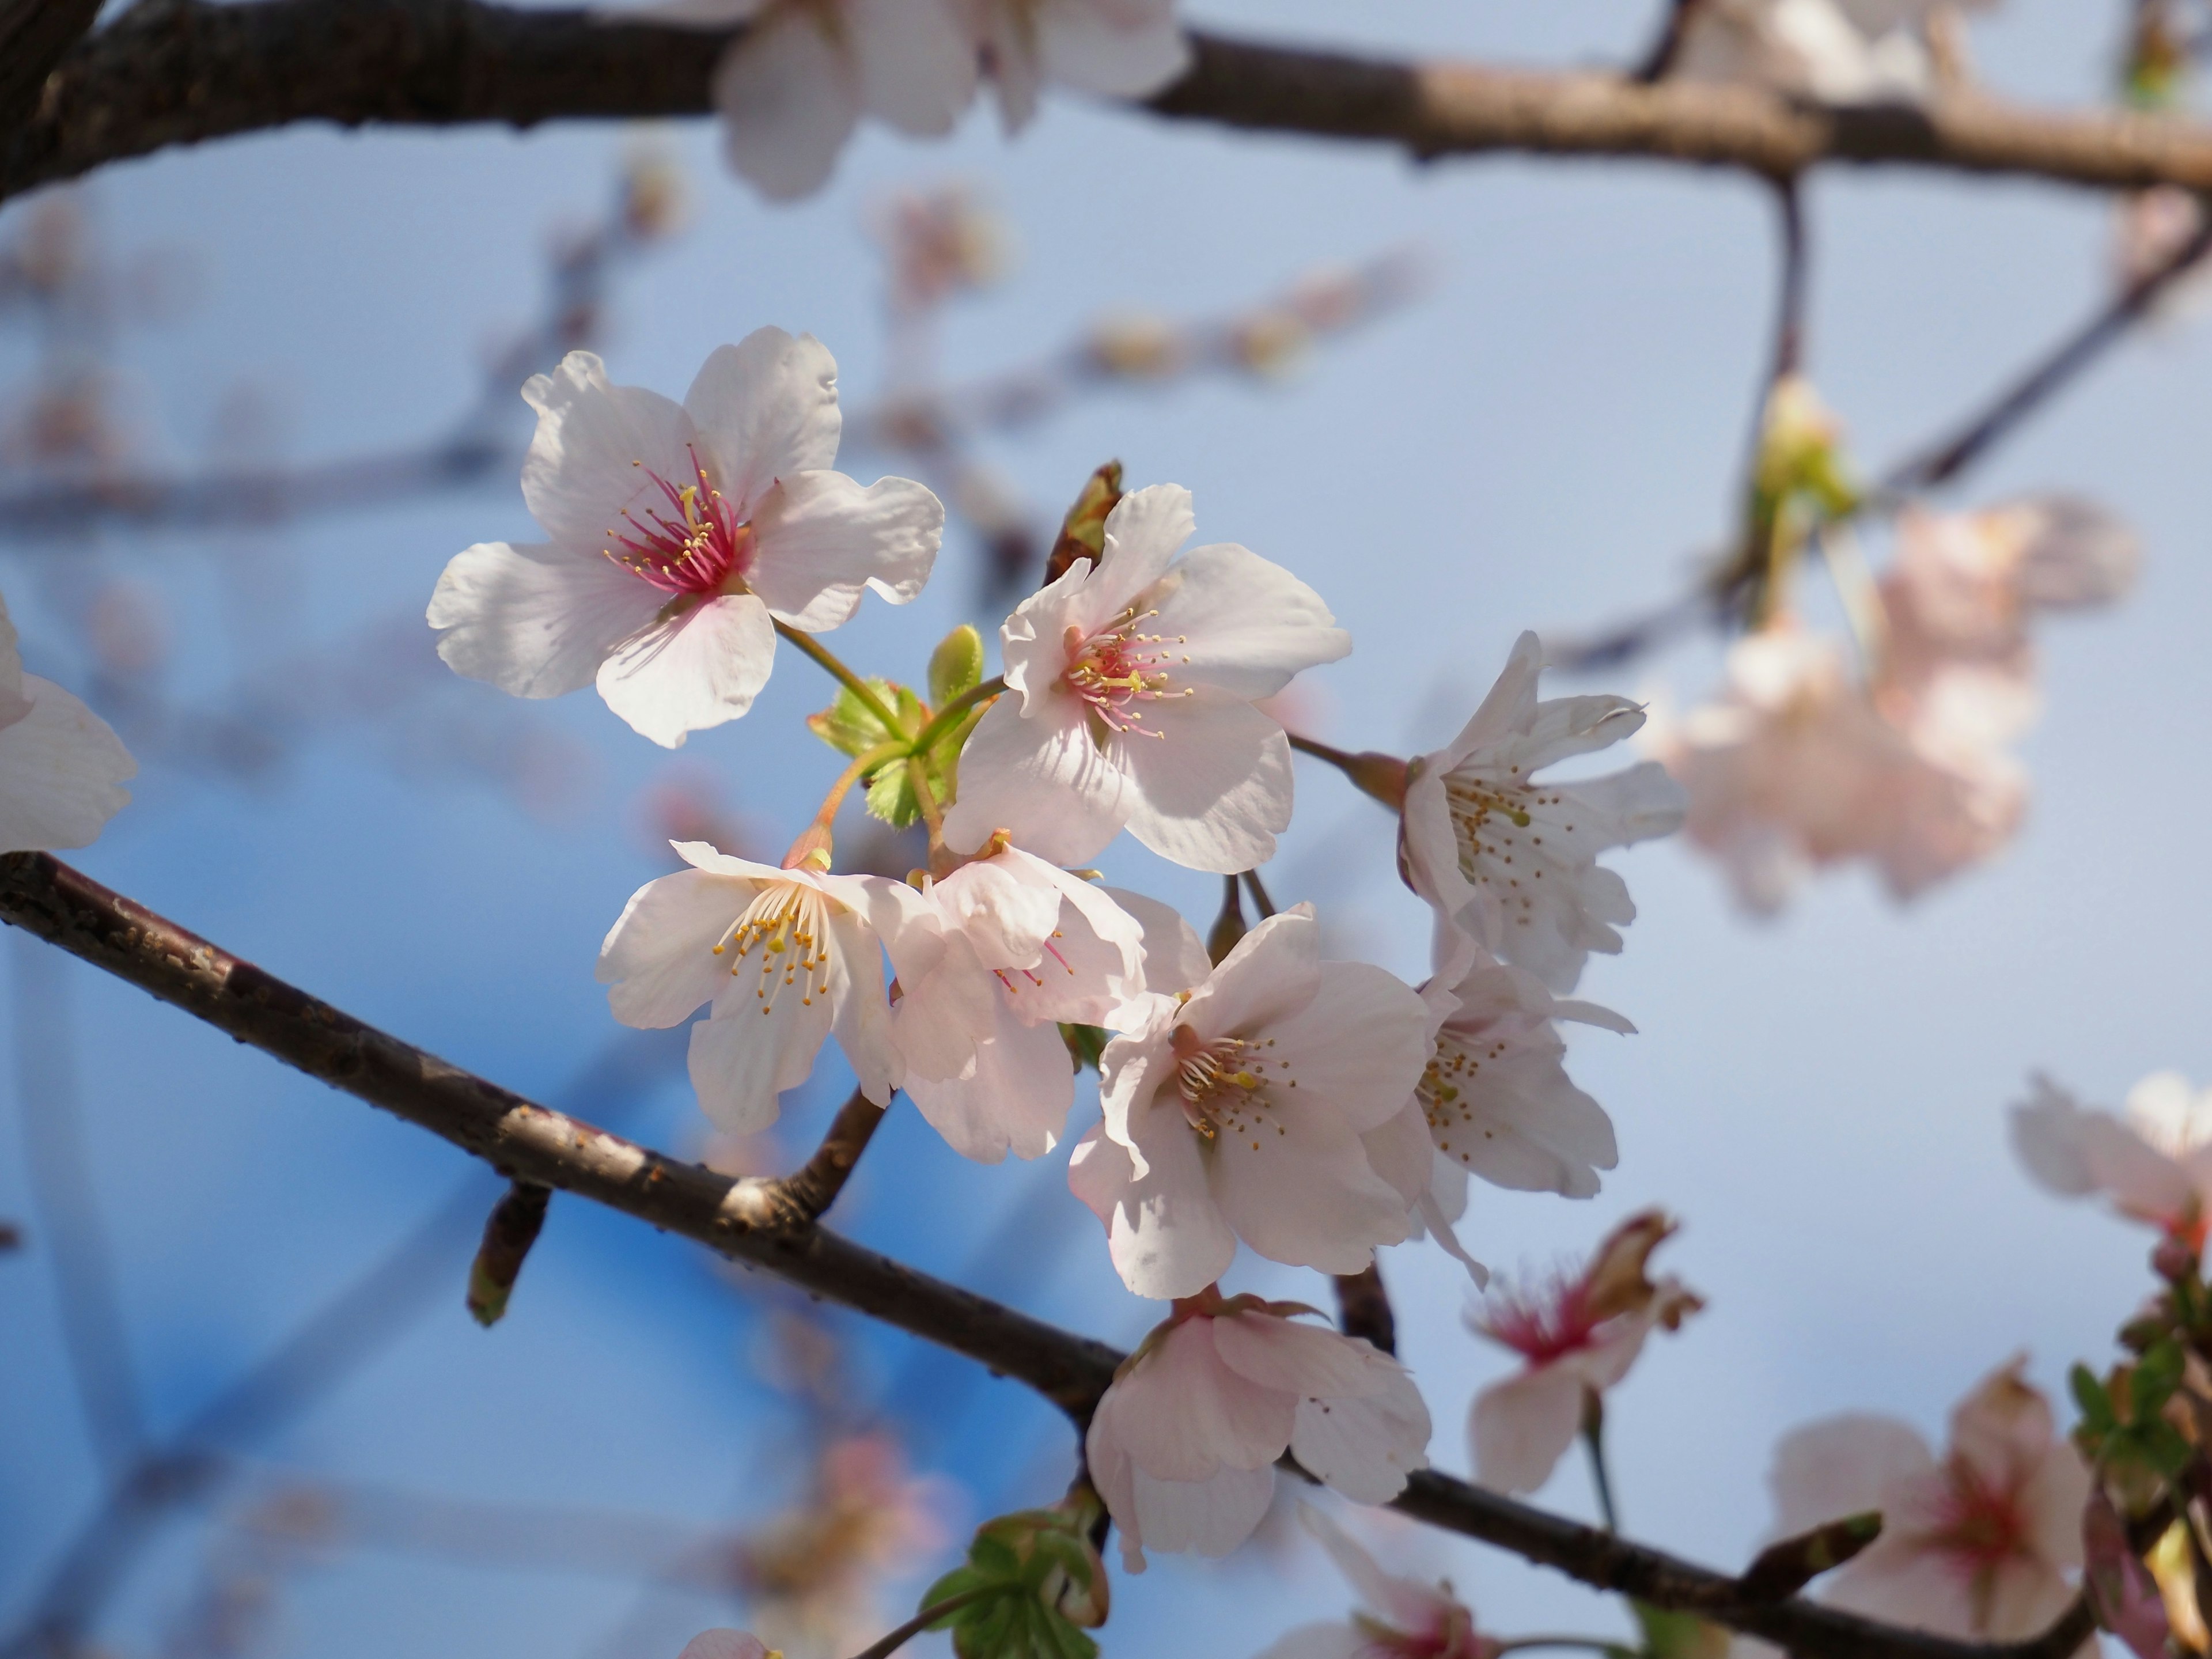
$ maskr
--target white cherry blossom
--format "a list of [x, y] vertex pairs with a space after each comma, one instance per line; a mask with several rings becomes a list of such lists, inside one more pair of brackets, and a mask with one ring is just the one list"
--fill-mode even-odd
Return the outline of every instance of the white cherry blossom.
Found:
[[1314, 1505], [1300, 1504], [1300, 1518], [1361, 1597], [1365, 1609], [1347, 1620], [1312, 1623], [1288, 1632], [1256, 1659], [1494, 1659], [1498, 1643], [1477, 1632], [1473, 1613], [1454, 1594], [1449, 1583], [1437, 1585], [1387, 1572], [1365, 1548], [1331, 1517]]
[[1603, 851], [1672, 832], [1682, 821], [1682, 791], [1655, 762], [1572, 783], [1537, 783], [1534, 774], [1563, 759], [1606, 748], [1633, 734], [1644, 722], [1641, 708], [1622, 698], [1599, 696], [1537, 700], [1544, 652], [1535, 634], [1523, 633], [1491, 693], [1450, 745], [1416, 761], [1410, 770], [1403, 811], [1402, 854], [1408, 881], [1444, 921], [1466, 931], [1499, 958], [1532, 972], [1554, 991], [1571, 989], [1592, 950], [1617, 953], [1622, 945], [1616, 927], [1632, 921], [1636, 911], [1620, 875], [1595, 863]]
[[1919, 100], [1936, 90], [1939, 76], [1931, 31], [1957, 0], [1703, 0], [1688, 12], [1685, 35], [1672, 72], [1678, 78], [1697, 81], [1750, 82], [1834, 104]]
[[1420, 991], [1435, 1023], [1434, 1052], [1417, 1089], [1416, 1103], [1436, 1152], [1431, 1185], [1420, 1200], [1421, 1217], [1430, 1230], [1483, 1281], [1487, 1272], [1460, 1249], [1451, 1226], [1466, 1211], [1469, 1173], [1502, 1188], [1589, 1198], [1601, 1188], [1599, 1171], [1614, 1167], [1619, 1154], [1612, 1121], [1598, 1103], [1568, 1078], [1558, 1021], [1571, 1020], [1631, 1035], [1635, 1027], [1620, 1015], [1590, 1002], [1558, 999], [1531, 974], [1498, 961], [1471, 939], [1454, 934], [1449, 958]]
[[949, 845], [972, 853], [996, 831], [1055, 863], [1078, 864], [1098, 854], [1122, 827], [1160, 855], [1195, 869], [1232, 873], [1267, 860], [1292, 810], [1291, 750], [1280, 723], [1253, 706], [1305, 668], [1345, 656], [1351, 643], [1317, 594], [1284, 569], [1235, 544], [1209, 544], [1175, 556], [1195, 527], [1188, 490], [1161, 484], [1125, 495], [1106, 520], [1102, 558], [1078, 560], [1060, 579], [1023, 602], [1000, 630], [1007, 691], [979, 721], [960, 756], [958, 798], [944, 819]]
[[702, 1109], [722, 1130], [738, 1135], [757, 1133], [776, 1121], [779, 1095], [806, 1079], [823, 1042], [834, 1032], [867, 1098], [886, 1105], [901, 1079], [902, 1062], [892, 1042], [878, 933], [907, 927], [919, 896], [903, 884], [877, 877], [826, 875], [805, 868], [780, 869], [720, 853], [705, 842], [678, 842], [674, 848], [691, 868], [651, 882], [634, 894], [602, 945], [597, 972], [616, 1018], [632, 1026], [662, 1029], [680, 1024], [706, 1003], [710, 1017], [691, 1027], [688, 1067]]
[[1224, 1298], [1212, 1286], [1182, 1301], [1122, 1365], [1096, 1408], [1086, 1437], [1088, 1469], [1121, 1534], [1126, 1570], [1143, 1571], [1146, 1548], [1224, 1555], [1249, 1538], [1273, 1499], [1274, 1462], [1288, 1449], [1313, 1476], [1356, 1502], [1382, 1504], [1399, 1494], [1411, 1473], [1425, 1467], [1431, 1417], [1404, 1368], [1364, 1340], [1292, 1320], [1310, 1309], [1244, 1296]]
[[[1137, 1294], [1164, 1298], [1191, 1296], [1222, 1274], [1240, 1239], [1271, 1260], [1348, 1274], [1371, 1265], [1373, 1249], [1408, 1237], [1410, 1211], [1427, 1185], [1431, 1157], [1421, 1121], [1407, 1107], [1428, 1056], [1428, 1013], [1418, 994], [1382, 969], [1364, 963], [1322, 962], [1311, 907], [1301, 904], [1255, 927], [1194, 991], [1170, 997], [1149, 993], [1141, 1025], [1108, 1043], [1101, 1061], [1103, 1119], [1079, 1142], [1069, 1171], [1072, 1188], [1104, 1222], [1115, 1267]], [[1378, 1153], [1366, 1138], [1394, 1123], [1401, 1128]]]
[[713, 97], [721, 120], [725, 156], [732, 168], [775, 200], [793, 200], [811, 194], [826, 182], [862, 116], [872, 118], [911, 137], [938, 137], [950, 133], [973, 100], [977, 84], [976, 45], [966, 0], [676, 0], [647, 13], [675, 22], [720, 29], [742, 21], [748, 27], [725, 51], [714, 72]]
[[2128, 1092], [2123, 1115], [2081, 1108], [2072, 1096], [2039, 1074], [2032, 1080], [2032, 1098], [2013, 1109], [2013, 1133], [2015, 1149], [2033, 1176], [2053, 1192], [2073, 1197], [2102, 1192], [2124, 1213], [2201, 1250], [2212, 1218], [2212, 1090], [2198, 1091], [2179, 1073], [2165, 1071], [2144, 1078]]
[[131, 797], [121, 785], [137, 775], [137, 764], [110, 726], [72, 694], [49, 680], [24, 672], [15, 628], [0, 601], [0, 851], [71, 849], [88, 845]]
[[1192, 50], [1175, 19], [1176, 0], [965, 0], [1007, 131], [1017, 131], [1033, 118], [1041, 88], [1049, 82], [1107, 97], [1142, 98], [1159, 90], [1188, 67]]
[[665, 746], [746, 713], [771, 672], [776, 621], [812, 634], [836, 628], [854, 615], [866, 590], [902, 605], [921, 591], [942, 538], [943, 505], [919, 483], [891, 477], [865, 488], [832, 467], [841, 433], [834, 359], [817, 340], [766, 327], [710, 355], [680, 405], [649, 390], [611, 385], [596, 356], [574, 351], [552, 374], [533, 377], [522, 394], [540, 417], [522, 472], [524, 498], [550, 540], [538, 544], [477, 544], [448, 563], [428, 610], [441, 656], [457, 672], [524, 697], [552, 697], [595, 683], [606, 704], [642, 734]]
[[1144, 985], [1141, 928], [1105, 892], [1018, 848], [1005, 848], [925, 884], [910, 919], [884, 941], [902, 992], [892, 1012], [891, 1036], [904, 1063], [905, 1092], [956, 1151], [981, 1162], [1042, 1156], [1060, 1140], [1073, 1099], [1073, 1068], [1056, 1021], [1113, 1027], [1128, 1018]]
[[1607, 1237], [1581, 1274], [1513, 1291], [1493, 1287], [1474, 1328], [1522, 1358], [1521, 1370], [1480, 1391], [1471, 1410], [1468, 1431], [1478, 1481], [1508, 1492], [1531, 1492], [1542, 1486], [1579, 1431], [1588, 1400], [1616, 1385], [1628, 1372], [1654, 1328], [1674, 1329], [1703, 1303], [1671, 1276], [1653, 1283], [1645, 1271], [1649, 1255], [1674, 1229], [1657, 1211], [1630, 1217]]
[[1854, 1514], [1879, 1510], [1884, 1526], [1874, 1544], [1814, 1586], [1816, 1600], [1863, 1615], [1979, 1643], [2022, 1641], [2048, 1628], [2074, 1598], [2069, 1577], [2081, 1566], [2082, 1515], [2090, 1492], [2090, 1477], [2070, 1443], [2059, 1436], [2045, 1396], [2022, 1379], [2023, 1361], [2015, 1360], [1984, 1380], [1953, 1413], [1949, 1445], [1940, 1460], [1910, 1424], [1875, 1414], [1846, 1414], [1806, 1425], [1786, 1436], [1778, 1446], [1769, 1481], [1777, 1504], [1773, 1537], [1787, 1537]]
[[678, 1659], [783, 1659], [779, 1651], [768, 1649], [763, 1642], [750, 1632], [722, 1628], [702, 1632], [687, 1644]]

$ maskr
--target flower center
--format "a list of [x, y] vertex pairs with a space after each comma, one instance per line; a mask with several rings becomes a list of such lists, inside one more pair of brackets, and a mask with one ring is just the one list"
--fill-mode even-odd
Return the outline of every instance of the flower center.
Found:
[[762, 1013], [770, 1013], [780, 990], [798, 985], [803, 1006], [811, 1006], [815, 996], [828, 994], [830, 956], [826, 901], [817, 890], [801, 883], [784, 881], [765, 884], [712, 950], [717, 957], [734, 950], [732, 976], [741, 975], [749, 959], [758, 954], [757, 996]]
[[[1517, 783], [1495, 784], [1463, 773], [1446, 775], [1443, 790], [1454, 830], [1461, 873], [1472, 885], [1498, 889], [1491, 896], [1509, 907], [1517, 901], [1521, 913], [1512, 920], [1527, 927], [1533, 913], [1533, 893], [1520, 890], [1542, 879], [1542, 834], [1531, 834], [1523, 848], [1522, 832], [1532, 829], [1533, 810], [1561, 806], [1565, 796], [1527, 788]], [[1571, 835], [1576, 826], [1567, 823], [1564, 830]], [[1516, 854], [1521, 857], [1522, 868], [1515, 869]]]
[[1139, 614], [1133, 605], [1103, 629], [1086, 636], [1073, 624], [1065, 630], [1063, 643], [1069, 664], [1063, 674], [1064, 684], [1089, 706], [1094, 732], [1121, 733], [1134, 731], [1139, 735], [1165, 738], [1163, 731], [1142, 729], [1142, 702], [1194, 696], [1194, 688], [1172, 689], [1165, 665], [1176, 659], [1187, 638], [1137, 632], [1139, 624], [1158, 614], [1152, 610]]
[[690, 449], [695, 481], [680, 486], [634, 461], [665, 496], [666, 508], [648, 505], [641, 509], [625, 509], [623, 519], [629, 530], [608, 529], [611, 545], [602, 550], [605, 556], [651, 585], [675, 597], [699, 597], [744, 591], [744, 578], [751, 562], [755, 538], [750, 523], [739, 523], [732, 508], [708, 479], [695, 447]]
[[1480, 1328], [1494, 1340], [1521, 1355], [1533, 1365], [1542, 1365], [1591, 1346], [1596, 1328], [1602, 1322], [1590, 1307], [1586, 1281], [1580, 1277], [1571, 1281], [1559, 1279], [1529, 1292], [1492, 1291], [1486, 1303]]
[[1993, 1484], [1967, 1460], [1954, 1454], [1947, 1468], [1935, 1526], [1921, 1538], [1924, 1546], [1940, 1553], [1955, 1566], [1970, 1575], [1983, 1575], [2030, 1553], [2027, 1520], [2014, 1484]]
[[[1478, 1050], [1471, 1049], [1448, 1030], [1438, 1034], [1435, 1052], [1415, 1089], [1437, 1151], [1455, 1156], [1463, 1164], [1470, 1162], [1473, 1141], [1491, 1137], [1495, 1131], [1479, 1128], [1467, 1093], [1482, 1061], [1499, 1060], [1510, 1046], [1504, 1037], [1491, 1040]], [[1455, 1150], [1454, 1137], [1459, 1137], [1460, 1146]]]
[[[1176, 1083], [1187, 1119], [1203, 1139], [1212, 1143], [1224, 1133], [1255, 1136], [1265, 1123], [1264, 1115], [1272, 1104], [1269, 1091], [1277, 1084], [1296, 1088], [1288, 1060], [1269, 1060], [1266, 1052], [1276, 1045], [1273, 1036], [1257, 1041], [1226, 1036], [1207, 1043], [1188, 1025], [1177, 1025], [1171, 1033], [1171, 1054], [1176, 1063]], [[1271, 1062], [1278, 1075], [1267, 1075]], [[1278, 1135], [1286, 1133], [1281, 1124], [1276, 1125]]]
[[[1046, 982], [1036, 969], [1006, 969], [991, 970], [1010, 995], [1019, 995], [1024, 981], [1030, 988], [1041, 987]], [[1069, 975], [1073, 975], [1075, 970], [1052, 941], [1063, 936], [1060, 930], [1056, 930], [1044, 944], [1044, 951]]]

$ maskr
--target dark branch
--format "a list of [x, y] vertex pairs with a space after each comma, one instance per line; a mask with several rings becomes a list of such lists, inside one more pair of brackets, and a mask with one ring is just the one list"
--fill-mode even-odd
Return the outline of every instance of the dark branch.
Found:
[[[595, 1200], [963, 1354], [1019, 1380], [1083, 1420], [1110, 1381], [1122, 1354], [915, 1271], [808, 1223], [786, 1229], [762, 1224], [777, 1207], [763, 1195], [777, 1183], [720, 1177], [544, 1108], [361, 1023], [96, 884], [44, 853], [0, 856], [0, 916], [321, 1080], [439, 1134], [509, 1176]], [[2091, 1627], [2079, 1604], [2045, 1636], [2024, 1644], [1985, 1647], [1885, 1626], [1797, 1600], [1749, 1602], [1739, 1579], [1577, 1524], [1431, 1470], [1416, 1474], [1394, 1506], [1415, 1518], [1494, 1545], [1593, 1586], [1703, 1615], [1784, 1645], [1800, 1659], [2067, 1659]]]
[[46, 82], [55, 67], [94, 26], [101, 0], [0, 0], [0, 135], [12, 133], [37, 113]]
[[[665, 118], [707, 113], [714, 61], [730, 34], [644, 21], [606, 21], [577, 9], [516, 9], [459, 0], [263, 0], [248, 7], [195, 0], [147, 0], [68, 54], [47, 82], [38, 114], [0, 150], [0, 198], [164, 148], [316, 119], [343, 125], [490, 123], [526, 127], [549, 119]], [[1820, 162], [1893, 163], [1975, 173], [2023, 174], [2108, 190], [2166, 184], [2212, 190], [2212, 131], [2196, 123], [2119, 113], [2057, 115], [1960, 95], [1929, 107], [1815, 107], [1753, 88], [1648, 84], [1613, 75], [1504, 70], [1471, 64], [1400, 62], [1199, 36], [1192, 70], [1150, 102], [1155, 113], [1231, 127], [1388, 143], [1421, 157], [1506, 151], [1569, 155], [1641, 156], [1788, 178]]]
[[1379, 1261], [1358, 1274], [1334, 1276], [1334, 1282], [1339, 1309], [1340, 1328], [1346, 1334], [1364, 1339], [1383, 1353], [1396, 1354], [1395, 1315], [1379, 1271]]

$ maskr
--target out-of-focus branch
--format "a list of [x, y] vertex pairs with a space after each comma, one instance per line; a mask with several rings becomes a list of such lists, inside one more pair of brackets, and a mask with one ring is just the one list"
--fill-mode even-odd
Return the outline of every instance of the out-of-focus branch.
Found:
[[100, 0], [0, 0], [0, 137], [12, 133], [37, 112], [44, 88], [54, 68], [91, 28], [100, 9]]
[[[602, 18], [578, 9], [517, 9], [463, 0], [266, 0], [248, 8], [192, 0], [149, 0], [62, 59], [36, 117], [0, 150], [0, 198], [163, 148], [316, 119], [345, 125], [497, 123], [526, 127], [550, 119], [662, 118], [706, 113], [714, 61], [731, 33]], [[1815, 106], [1753, 88], [1642, 82], [1605, 73], [1511, 70], [1466, 63], [1387, 59], [1197, 35], [1189, 73], [1149, 102], [1154, 113], [1236, 128], [1387, 143], [1423, 158], [1491, 152], [1643, 157], [1787, 177], [1823, 162], [1901, 164], [1972, 173], [2021, 174], [2099, 188], [2212, 187], [2212, 131], [2196, 123], [2115, 113], [2056, 114], [1962, 94], [1926, 106]]]
[[1396, 1354], [1395, 1315], [1376, 1262], [1358, 1274], [1334, 1276], [1334, 1281], [1340, 1314], [1340, 1326], [1346, 1334], [1364, 1339], [1385, 1354]]
[[[224, 951], [41, 853], [0, 857], [0, 916], [320, 1079], [430, 1130], [510, 1175], [596, 1200], [968, 1356], [1023, 1382], [1081, 1419], [1094, 1406], [1124, 1356], [1106, 1346], [1042, 1323], [854, 1245], [811, 1223], [779, 1231], [751, 1221], [759, 1181], [731, 1179], [669, 1158], [527, 1100], [364, 1024]], [[1577, 1524], [1431, 1470], [1415, 1474], [1394, 1506], [1416, 1519], [1484, 1540], [1599, 1588], [1703, 1615], [1784, 1646], [1800, 1659], [2067, 1659], [2092, 1628], [2086, 1607], [2078, 1603], [2045, 1635], [2023, 1644], [1981, 1646], [1883, 1625], [1798, 1600], [1750, 1601], [1739, 1579]], [[32, 1655], [41, 1650], [21, 1639], [4, 1651]]]

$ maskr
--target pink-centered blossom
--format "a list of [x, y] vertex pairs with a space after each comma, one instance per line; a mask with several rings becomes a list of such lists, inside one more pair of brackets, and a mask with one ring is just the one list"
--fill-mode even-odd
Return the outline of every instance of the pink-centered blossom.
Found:
[[753, 1134], [776, 1121], [779, 1095], [808, 1078], [820, 1045], [834, 1032], [867, 1098], [885, 1105], [901, 1080], [902, 1063], [892, 1041], [878, 933], [902, 928], [921, 898], [902, 884], [876, 877], [834, 875], [770, 866], [722, 854], [704, 842], [681, 842], [674, 849], [692, 867], [649, 883], [634, 894], [602, 945], [597, 972], [616, 1018], [629, 1025], [658, 1029], [680, 1024], [705, 1003], [711, 1012], [691, 1029], [688, 1068], [703, 1111], [728, 1133]]
[[1494, 1659], [1498, 1643], [1478, 1632], [1472, 1612], [1456, 1598], [1449, 1582], [1437, 1585], [1385, 1571], [1371, 1553], [1326, 1513], [1310, 1504], [1300, 1504], [1301, 1518], [1362, 1599], [1364, 1608], [1346, 1620], [1313, 1623], [1291, 1630], [1263, 1651], [1257, 1659]]
[[1534, 775], [1564, 759], [1606, 748], [1633, 734], [1644, 722], [1644, 710], [1624, 698], [1598, 696], [1538, 701], [1543, 650], [1535, 634], [1523, 633], [1486, 699], [1450, 745], [1412, 763], [1403, 809], [1402, 860], [1408, 882], [1450, 925], [1465, 931], [1498, 957], [1528, 970], [1555, 991], [1572, 989], [1591, 951], [1618, 952], [1622, 942], [1616, 927], [1632, 921], [1636, 910], [1620, 876], [1595, 862], [1605, 850], [1670, 833], [1682, 823], [1682, 793], [1660, 765], [1647, 762], [1602, 777], [1564, 783], [1537, 782]]
[[523, 389], [539, 421], [521, 474], [525, 500], [550, 539], [539, 544], [477, 544], [448, 563], [428, 609], [441, 657], [458, 672], [523, 697], [553, 697], [595, 683], [606, 704], [642, 734], [666, 746], [745, 713], [770, 675], [778, 622], [814, 634], [849, 620], [869, 589], [895, 605], [913, 599], [927, 580], [941, 540], [943, 505], [921, 483], [890, 477], [866, 488], [832, 468], [841, 433], [834, 359], [817, 340], [766, 327], [710, 355], [680, 405], [650, 390], [611, 385], [599, 358], [577, 351]]
[[1601, 1243], [1582, 1273], [1514, 1289], [1492, 1287], [1474, 1328], [1521, 1357], [1521, 1370], [1480, 1391], [1470, 1413], [1469, 1434], [1477, 1479], [1483, 1484], [1509, 1492], [1532, 1492], [1543, 1486], [1579, 1431], [1589, 1401], [1623, 1380], [1654, 1328], [1676, 1329], [1703, 1302], [1670, 1275], [1654, 1283], [1647, 1274], [1648, 1256], [1675, 1228], [1658, 1212], [1647, 1210], [1626, 1220]]
[[1773, 1536], [1788, 1537], [1850, 1515], [1877, 1510], [1884, 1517], [1881, 1535], [1865, 1551], [1816, 1584], [1813, 1595], [1832, 1607], [1966, 1640], [1996, 1644], [2024, 1639], [2046, 1630], [2074, 1599], [2070, 1577], [2081, 1565], [2083, 1516], [2091, 1480], [2073, 1446], [2058, 1435], [2049, 1403], [2022, 1376], [2024, 1361], [2015, 1360], [1984, 1379], [1952, 1413], [1949, 1445], [1939, 1457], [1911, 1425], [1882, 1416], [1851, 1413], [1808, 1425], [1786, 1436], [1778, 1446], [1769, 1482], [1777, 1504]]
[[1558, 1021], [1570, 1020], [1630, 1035], [1635, 1027], [1616, 1012], [1588, 1002], [1559, 999], [1528, 972], [1498, 962], [1473, 940], [1454, 934], [1447, 959], [1420, 992], [1435, 1023], [1434, 1052], [1416, 1090], [1416, 1103], [1436, 1152], [1431, 1185], [1419, 1204], [1423, 1220], [1484, 1281], [1487, 1273], [1460, 1249], [1450, 1228], [1466, 1211], [1469, 1174], [1506, 1190], [1553, 1192], [1570, 1198], [1589, 1198], [1601, 1188], [1599, 1171], [1615, 1167], [1618, 1149], [1612, 1122], [1601, 1106], [1568, 1078]]
[[137, 764], [110, 726], [73, 695], [49, 680], [24, 672], [16, 630], [0, 601], [0, 851], [69, 849], [88, 845], [131, 797], [121, 785], [137, 775]]
[[678, 1659], [783, 1659], [779, 1650], [769, 1650], [753, 1634], [725, 1627], [701, 1632], [686, 1644]]
[[2069, 1197], [2104, 1193], [2124, 1215], [2154, 1226], [2192, 1249], [2202, 1250], [2212, 1218], [2212, 1090], [2198, 1091], [2181, 1073], [2167, 1071], [2145, 1077], [2129, 1091], [2122, 1115], [2081, 1107], [2074, 1097], [2040, 1074], [2033, 1079], [2031, 1099], [2014, 1109], [2012, 1123], [2014, 1148], [2032, 1175], [2050, 1190]]
[[1275, 1462], [1287, 1449], [1313, 1476], [1356, 1502], [1382, 1504], [1402, 1492], [1409, 1474], [1425, 1467], [1431, 1420], [1405, 1368], [1364, 1341], [1293, 1320], [1311, 1309], [1245, 1296], [1225, 1298], [1209, 1285], [1175, 1308], [1122, 1365], [1096, 1408], [1086, 1437], [1087, 1467], [1121, 1534], [1125, 1567], [1141, 1572], [1146, 1548], [1225, 1555], [1251, 1536], [1273, 1498]]
[[1142, 98], [1158, 91], [1185, 70], [1192, 51], [1176, 20], [1176, 0], [963, 0], [981, 51], [981, 61], [996, 92], [1003, 124], [1011, 134], [1032, 119], [1042, 87], [1054, 83], [1105, 97]]
[[1079, 1141], [1071, 1163], [1070, 1186], [1106, 1224], [1113, 1261], [1137, 1294], [1164, 1298], [1193, 1296], [1227, 1269], [1239, 1238], [1272, 1261], [1350, 1274], [1371, 1265], [1373, 1249], [1408, 1237], [1410, 1212], [1428, 1184], [1431, 1157], [1422, 1121], [1407, 1109], [1429, 1054], [1428, 1013], [1418, 994], [1378, 967], [1320, 960], [1317, 923], [1303, 904], [1253, 928], [1195, 990], [1170, 997], [1149, 993], [1140, 1025], [1108, 1043], [1101, 1060], [1103, 1120]]
[[960, 758], [958, 798], [945, 817], [945, 840], [957, 850], [974, 852], [998, 830], [1042, 857], [1072, 865], [1096, 856], [1123, 827], [1158, 854], [1193, 868], [1229, 873], [1265, 863], [1291, 814], [1292, 790], [1290, 744], [1280, 724], [1253, 706], [1306, 668], [1345, 656], [1351, 643], [1316, 593], [1286, 571], [1236, 544], [1212, 544], [1176, 556], [1195, 528], [1188, 490], [1164, 484], [1125, 495], [1106, 520], [1102, 558], [1078, 560], [1060, 579], [1023, 602], [1000, 629], [1007, 694], [999, 698], [969, 737]]
[[905, 1092], [956, 1151], [981, 1162], [1041, 1156], [1059, 1143], [1073, 1100], [1073, 1066], [1056, 1021], [1113, 1027], [1129, 1018], [1144, 987], [1142, 929], [1104, 891], [1020, 849], [1009, 846], [925, 884], [906, 921], [884, 941], [902, 992], [891, 1013], [891, 1037], [903, 1061]]

